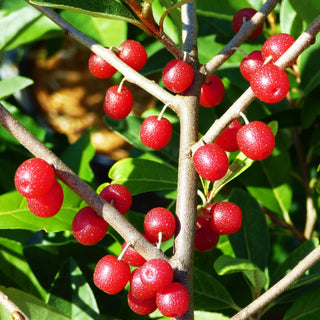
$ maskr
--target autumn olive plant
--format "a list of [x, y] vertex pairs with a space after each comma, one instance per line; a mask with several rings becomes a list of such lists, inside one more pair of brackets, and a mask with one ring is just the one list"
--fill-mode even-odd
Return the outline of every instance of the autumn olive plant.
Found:
[[[145, 0], [100, 1], [44, 0], [5, 0], [0, 3], [1, 56], [0, 105], [0, 146], [2, 170], [0, 181], [0, 319], [11, 319], [193, 319], [314, 319], [319, 316], [320, 270], [319, 223], [320, 185], [318, 176], [320, 157], [319, 96], [320, 74], [318, 33], [320, 29], [319, 0], [252, 0], [198, 1]], [[106, 158], [102, 185], [98, 183], [91, 167], [96, 152], [90, 141], [90, 128], [74, 144], [47, 127], [25, 100], [25, 89], [34, 82], [24, 70], [24, 58], [36, 45], [45, 43], [55, 55], [66, 40], [80, 44], [88, 50], [88, 60], [85, 66], [93, 80], [109, 82], [101, 108], [105, 112], [104, 123], [132, 145], [128, 158], [117, 161], [108, 169]], [[154, 106], [139, 114], [133, 110], [138, 89], [153, 97]], [[148, 209], [140, 209], [139, 202], [147, 202]]]

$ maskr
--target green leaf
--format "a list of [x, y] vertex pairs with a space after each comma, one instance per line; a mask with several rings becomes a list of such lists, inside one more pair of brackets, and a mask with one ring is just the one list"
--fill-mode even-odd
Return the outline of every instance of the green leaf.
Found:
[[111, 19], [122, 20], [130, 23], [137, 24], [138, 21], [136, 19], [126, 7], [120, 3], [114, 0], [103, 1], [97, 0], [92, 0], [89, 2], [86, 0], [77, 0], [76, 2], [73, 0], [31, 0], [30, 2], [37, 5], [57, 8], [71, 10], [71, 11], [83, 13], [91, 15], [95, 17], [99, 17]]
[[74, 215], [79, 211], [82, 201], [77, 195], [61, 182], [63, 188], [64, 196], [64, 201], [61, 210], [54, 216], [50, 218], [42, 218], [36, 216], [30, 212], [27, 206], [26, 199], [16, 191], [9, 192], [0, 196], [0, 229], [22, 229], [35, 231], [44, 230], [47, 232], [55, 232], [67, 230], [71, 230], [71, 225]]
[[302, 31], [302, 21], [298, 14], [291, 5], [290, 0], [285, 0], [281, 2], [280, 17], [280, 24], [281, 32], [291, 34], [295, 39], [299, 36]]
[[215, 313], [200, 311], [195, 311], [194, 314], [195, 320], [226, 320], [230, 319], [230, 318], [220, 313]]
[[318, 0], [306, 0], [302, 2], [303, 1], [297, 0], [290, 0], [290, 2], [292, 6], [299, 16], [309, 24], [310, 23], [317, 17], [320, 11], [320, 4]]
[[0, 81], [0, 99], [6, 98], [7, 97], [29, 86], [33, 84], [33, 80], [30, 79], [22, 76], [14, 76], [14, 77], [1, 80]]
[[318, 298], [320, 294], [320, 286], [308, 291], [291, 306], [284, 316], [283, 320], [320, 320], [320, 306]]
[[95, 154], [95, 150], [91, 142], [90, 137], [90, 131], [88, 131], [82, 135], [81, 138], [71, 145], [65, 150], [61, 156], [61, 160], [65, 162], [80, 178], [88, 182], [92, 182], [94, 175], [92, 170], [90, 166], [90, 163], [93, 158]]
[[93, 17], [85, 14], [78, 13], [66, 10], [61, 11], [61, 16], [74, 26], [85, 34], [93, 39], [103, 46], [119, 46], [127, 37], [127, 24], [123, 21], [118, 21], [102, 18]]
[[195, 267], [194, 270], [194, 301], [196, 310], [209, 310], [215, 311], [230, 308], [238, 309], [231, 296], [224, 286], [217, 280], [208, 273], [201, 270]]
[[248, 259], [262, 270], [264, 270], [267, 264], [269, 252], [269, 235], [266, 220], [259, 204], [255, 199], [242, 189], [234, 188], [228, 200], [238, 205], [242, 211], [242, 226], [240, 230], [234, 234], [228, 236], [235, 254], [237, 258]]
[[123, 184], [129, 188], [133, 195], [149, 191], [165, 190], [176, 189], [177, 185], [177, 170], [169, 165], [164, 163], [142, 159], [134, 158], [125, 158], [115, 163], [111, 168], [109, 172], [109, 177], [116, 183]]
[[[69, 320], [72, 319], [62, 314], [57, 310], [56, 310], [41, 300], [36, 298], [30, 294], [19, 290], [14, 288], [8, 288], [0, 287], [1, 291], [3, 291], [9, 298], [11, 300], [16, 304], [22, 309], [24, 313], [28, 315], [29, 319], [36, 320]], [[2, 306], [0, 304], [0, 318], [4, 320], [11, 319], [11, 317], [7, 310]]]
[[99, 311], [95, 297], [89, 285], [83, 275], [80, 269], [72, 257], [67, 259], [56, 276], [55, 280], [52, 285], [48, 299], [49, 304], [59, 310], [73, 320], [84, 320], [99, 319]]
[[255, 289], [259, 291], [264, 288], [268, 281], [268, 280], [264, 272], [250, 261], [246, 259], [241, 259], [230, 256], [222, 255], [215, 261], [214, 266], [216, 272], [220, 275], [222, 275], [241, 272], [247, 277], [251, 284]]
[[0, 263], [1, 267], [0, 274], [1, 283], [7, 286], [14, 286], [21, 289], [26, 291], [38, 297], [43, 299], [46, 297], [46, 293], [38, 281], [31, 269], [29, 265], [25, 259], [23, 252], [23, 246], [18, 242], [4, 238], [0, 238]]

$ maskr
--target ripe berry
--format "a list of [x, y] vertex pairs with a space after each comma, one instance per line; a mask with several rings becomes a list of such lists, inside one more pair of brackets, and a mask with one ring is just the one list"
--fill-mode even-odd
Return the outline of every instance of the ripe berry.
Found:
[[124, 118], [131, 112], [133, 105], [134, 100], [131, 91], [127, 87], [123, 86], [119, 92], [119, 85], [114, 85], [109, 88], [106, 93], [104, 103], [104, 110], [107, 116], [111, 118], [119, 120]]
[[142, 143], [146, 146], [153, 149], [160, 149], [165, 147], [169, 142], [171, 138], [172, 134], [172, 126], [169, 120], [163, 117], [160, 119], [158, 119], [158, 116], [148, 116], [143, 122], [140, 129], [140, 138]]
[[223, 83], [220, 78], [214, 75], [211, 75], [208, 81], [209, 82], [204, 83], [201, 88], [200, 99], [200, 105], [210, 108], [210, 107], [214, 107], [220, 104], [222, 101], [224, 97], [225, 92], [225, 88]]
[[249, 158], [253, 160], [262, 160], [268, 157], [272, 152], [275, 146], [275, 139], [273, 134], [270, 128], [264, 123], [260, 121], [254, 121], [245, 125], [238, 131], [237, 138], [238, 145], [241, 151]]
[[175, 93], [180, 93], [186, 90], [191, 85], [194, 76], [194, 72], [191, 66], [185, 62], [180, 60], [172, 60], [167, 63], [163, 70], [162, 80], [165, 87], [169, 90]]
[[207, 206], [205, 210], [203, 210], [201, 214], [208, 215], [208, 218], [203, 217], [199, 217], [197, 218], [197, 222], [194, 246], [195, 244], [195, 250], [199, 251], [200, 252], [204, 252], [212, 250], [217, 244], [219, 240], [219, 234], [213, 231], [210, 226], [210, 210], [214, 204], [210, 204], [212, 205]]
[[238, 120], [234, 120], [220, 135], [216, 141], [215, 143], [219, 146], [224, 150], [230, 152], [234, 152], [238, 150], [239, 150], [239, 148], [237, 142], [237, 133], [242, 126], [242, 125]]
[[210, 225], [212, 230], [220, 235], [231, 234], [237, 232], [241, 228], [242, 220], [242, 212], [240, 208], [236, 204], [229, 202], [220, 202], [213, 205], [210, 212], [211, 214], [211, 220]]
[[290, 83], [287, 75], [285, 71], [277, 66], [273, 64], [267, 64], [259, 68], [252, 76], [250, 80], [250, 85], [254, 93], [258, 99], [266, 103], [276, 103], [282, 100], [287, 94], [289, 90]]
[[120, 45], [119, 50], [117, 53], [118, 57], [132, 68], [137, 71], [139, 71], [143, 68], [147, 61], [147, 55], [146, 51], [142, 45], [138, 42], [134, 40], [126, 40]]
[[157, 293], [156, 299], [156, 303], [159, 310], [164, 316], [168, 317], [172, 317], [174, 318], [182, 316], [188, 309], [189, 305], [189, 295], [187, 290], [185, 286], [176, 282], [172, 282], [168, 288], [162, 291]]
[[[255, 9], [251, 8], [243, 8], [236, 12], [236, 13], [233, 18], [232, 22], [232, 26], [235, 33], [238, 33], [243, 24], [247, 21], [250, 20], [257, 11]], [[254, 30], [248, 38], [248, 40], [251, 40], [256, 38], [262, 33], [263, 29], [263, 24], [261, 24]]]
[[166, 241], [172, 237], [175, 231], [176, 227], [176, 223], [175, 218], [171, 212], [166, 209], [161, 207], [157, 207], [152, 209], [148, 211], [144, 219], [144, 228], [147, 239], [151, 242], [155, 242], [158, 240], [158, 236], [161, 231], [162, 234], [162, 241]]
[[134, 270], [131, 275], [130, 284], [130, 290], [132, 294], [136, 299], [143, 300], [151, 299], [155, 297], [157, 292], [155, 288], [149, 287], [144, 283], [142, 282], [141, 277], [141, 267]]
[[110, 203], [122, 214], [124, 214], [128, 212], [131, 206], [132, 202], [132, 197], [130, 191], [124, 185], [116, 184], [110, 184], [107, 186], [101, 191], [100, 196], [105, 200]]
[[128, 304], [131, 310], [138, 314], [143, 315], [147, 315], [153, 312], [157, 309], [156, 301], [155, 297], [150, 299], [147, 299], [143, 300], [135, 298], [132, 294], [131, 290], [129, 290], [127, 298]]
[[171, 266], [166, 260], [160, 259], [152, 259], [148, 261], [141, 267], [140, 274], [141, 281], [149, 288], [151, 288], [157, 292], [165, 289], [172, 283], [174, 274]]
[[[283, 33], [279, 33], [281, 34], [276, 34], [267, 39], [264, 43], [262, 47], [261, 52], [263, 59], [266, 60], [270, 55], [272, 58], [271, 62], [272, 61], [273, 63], [277, 61], [280, 57], [280, 56], [284, 54], [295, 41], [295, 39], [289, 34]], [[295, 62], [293, 61], [291, 65]]]
[[15, 174], [14, 182], [17, 190], [20, 194], [26, 197], [37, 197], [45, 195], [49, 191], [53, 184], [55, 180], [55, 174], [53, 169], [45, 160], [38, 158], [32, 158], [23, 162], [18, 168]]
[[89, 69], [93, 76], [94, 76], [101, 79], [106, 79], [113, 76], [117, 71], [117, 69], [115, 68], [98, 55], [92, 52], [89, 58], [88, 65]]
[[49, 191], [44, 195], [39, 197], [33, 198], [27, 198], [27, 204], [30, 211], [37, 216], [46, 218], [51, 217], [58, 213], [61, 208], [63, 201], [63, 191], [61, 186], [59, 182], [55, 180]]
[[108, 229], [108, 223], [100, 216], [90, 207], [86, 206], [78, 211], [73, 220], [72, 225], [72, 231], [75, 238], [77, 240], [84, 245], [92, 245], [100, 241], [105, 235]]
[[261, 51], [257, 50], [251, 52], [248, 56], [243, 59], [240, 64], [240, 71], [243, 77], [248, 81], [250, 81], [251, 77], [254, 72], [258, 70], [258, 68], [262, 67], [264, 60], [262, 57]]
[[196, 170], [200, 176], [204, 179], [211, 181], [215, 181], [221, 179], [227, 172], [229, 164], [228, 163], [228, 158], [224, 150], [216, 144], [206, 144], [206, 145], [199, 147], [194, 154], [193, 158], [193, 162]]
[[93, 278], [95, 285], [102, 290], [107, 293], [111, 295], [115, 294], [121, 291], [126, 285], [130, 278], [130, 269], [129, 265], [125, 262], [112, 255], [106, 255], [98, 261], [94, 271]]
[[[123, 260], [129, 264], [130, 266], [139, 267], [143, 265], [146, 261], [135, 249], [130, 246], [129, 246], [123, 254], [122, 259]], [[122, 251], [123, 251], [127, 244], [125, 241], [122, 246], [121, 252]]]

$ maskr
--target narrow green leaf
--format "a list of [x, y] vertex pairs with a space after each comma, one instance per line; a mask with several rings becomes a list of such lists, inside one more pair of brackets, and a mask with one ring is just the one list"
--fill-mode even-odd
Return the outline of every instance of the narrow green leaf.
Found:
[[67, 230], [71, 230], [71, 224], [74, 216], [80, 208], [82, 201], [78, 196], [62, 183], [64, 195], [64, 201], [61, 209], [55, 216], [48, 218], [42, 218], [36, 216], [30, 212], [27, 206], [26, 199], [16, 191], [9, 192], [0, 196], [0, 229], [22, 229], [34, 231], [43, 230], [50, 232], [55, 232]]
[[24, 256], [23, 251], [23, 246], [18, 242], [4, 238], [0, 238], [0, 263], [1, 267], [0, 274], [1, 283], [10, 286], [14, 286], [21, 289], [26, 291], [40, 298], [45, 299], [46, 295], [45, 291], [42, 287], [33, 273], [29, 265]]
[[320, 286], [308, 291], [291, 306], [284, 316], [283, 320], [320, 320], [320, 307], [319, 300], [320, 290]]
[[233, 234], [229, 235], [229, 239], [233, 248], [235, 254], [237, 258], [248, 259], [262, 270], [264, 270], [267, 264], [269, 252], [269, 235], [266, 220], [260, 206], [256, 200], [245, 191], [241, 189], [234, 188], [228, 200], [238, 205], [242, 211], [242, 226], [240, 230]]
[[311, 23], [318, 15], [320, 11], [320, 4], [318, 0], [306, 0], [302, 2], [303, 1], [297, 0], [290, 0], [291, 5], [301, 18], [305, 20], [307, 23]]
[[[48, 305], [43, 301], [34, 297], [30, 294], [14, 288], [8, 288], [0, 287], [1, 291], [3, 291], [9, 298], [11, 300], [16, 304], [27, 314], [30, 319], [35, 320], [69, 320], [72, 319], [60, 313], [59, 311]], [[12, 319], [10, 314], [8, 312], [4, 307], [0, 305], [0, 319], [6, 320]]]
[[14, 76], [14, 77], [1, 80], [0, 81], [0, 99], [6, 98], [7, 97], [29, 86], [33, 84], [33, 80], [30, 79], [22, 76]]
[[177, 170], [174, 168], [164, 163], [142, 159], [134, 158], [126, 158], [115, 163], [111, 168], [109, 172], [109, 177], [116, 183], [125, 184], [133, 194], [137, 194], [149, 191], [164, 190], [176, 189], [177, 185]]
[[65, 9], [77, 12], [88, 14], [97, 17], [121, 20], [136, 24], [137, 20], [125, 6], [118, 2], [114, 0], [103, 1], [97, 0], [93, 0], [89, 1], [85, 0], [77, 0], [76, 2], [73, 0], [31, 0], [30, 2], [37, 5], [44, 6], [52, 7], [61, 9]]
[[230, 319], [230, 318], [226, 316], [221, 313], [214, 313], [202, 311], [195, 311], [194, 314], [195, 320], [226, 320]]
[[195, 309], [198, 310], [216, 311], [228, 308], [232, 308], [237, 309], [237, 307], [228, 291], [226, 289], [222, 284], [208, 273], [201, 270], [195, 267], [194, 270], [194, 297]]
[[301, 18], [299, 18], [298, 14], [291, 5], [290, 0], [285, 0], [281, 2], [280, 17], [280, 24], [281, 32], [290, 34], [295, 38], [301, 33], [302, 29], [302, 22]]
[[95, 154], [95, 150], [91, 142], [90, 135], [90, 131], [88, 131], [82, 135], [81, 138], [71, 145], [65, 150], [61, 156], [61, 160], [65, 162], [75, 173], [77, 173], [80, 178], [86, 181], [90, 182], [93, 180], [94, 176], [93, 172], [90, 166], [90, 163], [93, 158]]
[[68, 258], [62, 266], [61, 269], [56, 276], [54, 283], [52, 285], [48, 299], [49, 304], [69, 317], [74, 320], [86, 320], [99, 319], [99, 311], [95, 297], [89, 285], [83, 275], [80, 269], [73, 258]]

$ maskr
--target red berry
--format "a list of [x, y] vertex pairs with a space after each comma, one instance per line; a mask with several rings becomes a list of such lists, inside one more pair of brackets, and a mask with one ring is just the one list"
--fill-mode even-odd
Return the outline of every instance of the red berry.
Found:
[[125, 287], [128, 282], [130, 278], [130, 269], [129, 265], [125, 262], [112, 255], [106, 255], [98, 261], [94, 271], [93, 278], [95, 285], [102, 290], [107, 293], [111, 295], [115, 294], [121, 291]]
[[117, 71], [117, 69], [115, 68], [98, 55], [92, 52], [89, 58], [88, 65], [89, 69], [93, 76], [94, 76], [101, 79], [105, 79], [113, 76]]
[[206, 209], [202, 211], [202, 214], [207, 215], [208, 215], [208, 218], [202, 217], [198, 217], [197, 219], [197, 223], [195, 237], [195, 250], [202, 252], [204, 252], [212, 250], [217, 244], [219, 240], [219, 234], [213, 231], [210, 226], [210, 211], [213, 205], [214, 204], [210, 204], [210, 205], [206, 207]]
[[220, 235], [231, 234], [237, 232], [241, 228], [242, 220], [242, 212], [240, 208], [236, 204], [229, 202], [221, 202], [214, 204], [211, 209], [211, 221], [210, 225], [212, 230]]
[[27, 204], [30, 211], [37, 216], [46, 218], [47, 217], [51, 217], [58, 213], [61, 208], [63, 201], [63, 191], [61, 186], [59, 182], [55, 180], [49, 191], [44, 195], [39, 197], [33, 198], [27, 198]]
[[[251, 8], [243, 8], [236, 12], [236, 13], [233, 18], [232, 22], [232, 26], [235, 33], [238, 33], [240, 29], [244, 23], [252, 18], [254, 14], [258, 13], [255, 9]], [[248, 40], [251, 40], [256, 38], [262, 33], [263, 29], [263, 24], [261, 24], [254, 30], [248, 38]]]
[[189, 304], [189, 295], [187, 290], [185, 286], [177, 282], [173, 282], [168, 288], [162, 291], [157, 293], [156, 300], [157, 306], [159, 310], [164, 316], [168, 317], [172, 317], [174, 318], [182, 316], [188, 310]]
[[75, 238], [77, 240], [84, 245], [91, 245], [95, 244], [101, 240], [105, 235], [108, 229], [108, 223], [100, 216], [90, 207], [86, 206], [78, 211], [73, 220], [72, 225], [72, 231]]
[[214, 107], [220, 104], [222, 101], [224, 97], [225, 92], [225, 88], [223, 83], [220, 78], [214, 75], [211, 75], [208, 81], [209, 82], [204, 83], [201, 88], [200, 99], [200, 105], [210, 108], [210, 107]]
[[160, 259], [152, 259], [147, 261], [144, 265], [140, 267], [140, 277], [142, 282], [149, 288], [151, 288], [157, 292], [165, 289], [172, 283], [174, 274], [171, 266], [166, 260]]
[[134, 99], [132, 94], [130, 90], [126, 87], [122, 85], [121, 91], [119, 91], [119, 85], [114, 85], [109, 88], [106, 93], [104, 103], [104, 110], [107, 116], [111, 118], [119, 120], [124, 118], [131, 112], [133, 105]]
[[176, 223], [175, 218], [170, 211], [166, 209], [161, 207], [157, 207], [152, 209], [148, 211], [144, 219], [144, 228], [146, 235], [150, 242], [154, 242], [158, 241], [158, 236], [161, 231], [162, 234], [162, 241], [166, 241], [172, 237], [175, 231], [176, 227]]
[[151, 299], [155, 297], [157, 292], [155, 288], [149, 287], [144, 283], [142, 282], [141, 277], [141, 267], [136, 269], [132, 272], [132, 273], [130, 281], [130, 290], [132, 294], [136, 299], [143, 300]]
[[192, 82], [194, 76], [194, 72], [191, 66], [185, 62], [180, 60], [172, 60], [167, 63], [163, 70], [162, 77], [163, 84], [166, 88], [171, 91], [175, 93], [180, 93], [188, 89]]
[[267, 64], [259, 68], [252, 76], [250, 80], [250, 85], [254, 94], [255, 94], [258, 99], [266, 103], [276, 103], [280, 101], [285, 98], [289, 90], [290, 85], [288, 76], [284, 70], [273, 64]]
[[55, 174], [53, 169], [45, 160], [38, 158], [32, 158], [23, 162], [18, 168], [15, 174], [14, 182], [17, 190], [20, 194], [26, 197], [38, 197], [46, 194], [52, 186], [55, 180]]
[[237, 133], [242, 126], [242, 125], [238, 120], [234, 120], [220, 135], [216, 141], [215, 143], [219, 146], [224, 150], [230, 152], [234, 152], [238, 150], [239, 150], [239, 148], [237, 142]]
[[131, 310], [138, 314], [143, 315], [147, 315], [153, 312], [157, 309], [156, 301], [155, 297], [150, 299], [142, 300], [138, 299], [133, 296], [131, 291], [129, 291], [127, 296], [128, 304]]
[[193, 162], [196, 170], [200, 176], [204, 179], [211, 181], [215, 181], [220, 179], [225, 176], [227, 172], [229, 164], [228, 163], [228, 158], [224, 150], [216, 144], [206, 144], [206, 145], [199, 147], [194, 154], [193, 158]]
[[249, 158], [253, 160], [262, 160], [268, 157], [272, 152], [275, 146], [275, 139], [273, 134], [270, 128], [264, 123], [260, 121], [254, 121], [245, 125], [238, 131], [237, 138], [238, 145], [241, 151]]
[[132, 197], [130, 191], [124, 185], [116, 184], [110, 184], [107, 186], [101, 191], [100, 196], [106, 201], [110, 203], [122, 214], [126, 214], [129, 210], [131, 206], [132, 202]]
[[[135, 249], [130, 246], [129, 246], [123, 254], [122, 259], [122, 260], [126, 261], [129, 265], [136, 267], [139, 267], [143, 265], [146, 261]], [[121, 251], [123, 251], [127, 244], [125, 241], [122, 246]]]
[[259, 69], [263, 65], [264, 61], [262, 57], [261, 51], [257, 50], [251, 52], [248, 56], [241, 61], [240, 66], [240, 71], [243, 77], [248, 81], [250, 81], [252, 74]]
[[[266, 60], [270, 55], [272, 58], [271, 62], [272, 61], [273, 63], [277, 61], [280, 57], [280, 56], [284, 54], [295, 41], [295, 39], [289, 34], [284, 33], [280, 33], [272, 36], [265, 41], [262, 47], [261, 52], [263, 59]], [[293, 61], [291, 65], [295, 62]]]
[[148, 116], [142, 123], [140, 130], [140, 138], [142, 143], [146, 146], [153, 149], [161, 149], [165, 147], [169, 142], [171, 138], [172, 134], [172, 126], [169, 120], [163, 117], [160, 119], [158, 119], [158, 116]]
[[118, 57], [132, 68], [137, 71], [139, 71], [143, 68], [147, 61], [147, 55], [146, 51], [142, 45], [138, 42], [134, 40], [126, 40], [120, 45], [119, 50], [117, 53]]

